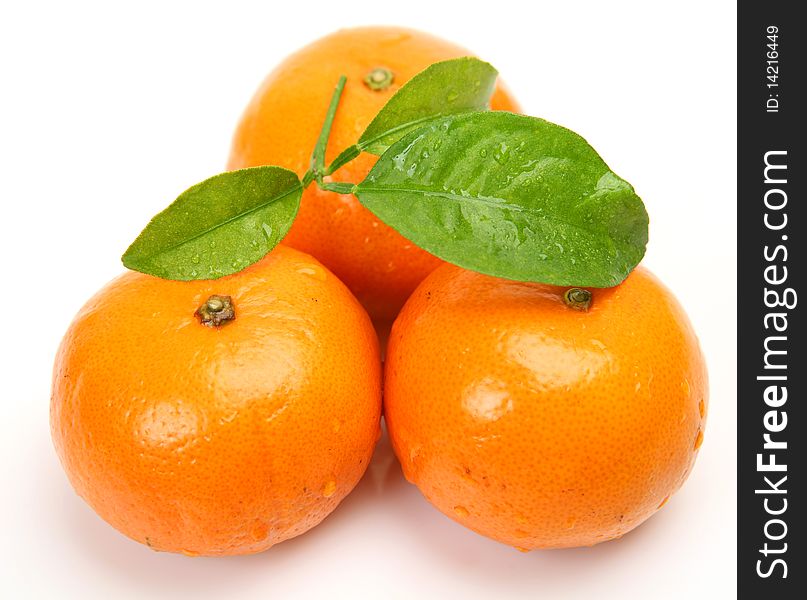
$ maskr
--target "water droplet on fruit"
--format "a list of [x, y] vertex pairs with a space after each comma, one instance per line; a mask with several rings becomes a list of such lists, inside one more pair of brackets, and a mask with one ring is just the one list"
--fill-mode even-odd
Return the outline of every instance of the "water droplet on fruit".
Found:
[[182, 549], [181, 552], [184, 555], [190, 557], [196, 557], [200, 555], [198, 554], [200, 553], [185, 549]]
[[681, 388], [683, 392], [686, 397], [689, 397], [691, 390], [689, 381], [685, 378], [681, 383]]
[[518, 546], [514, 546], [514, 548], [520, 552], [525, 553], [531, 552], [530, 551], [530, 549], [523, 547]]
[[455, 101], [456, 101], [459, 96], [458, 92], [451, 90], [446, 97], [447, 102], [451, 103]]
[[198, 264], [200, 261], [201, 260], [199, 255], [193, 255], [191, 259], [191, 262], [195, 264]]
[[665, 497], [659, 505], [658, 504], [657, 510], [660, 509], [669, 501], [670, 497], [669, 495]]
[[250, 533], [251, 537], [256, 541], [261, 541], [267, 538], [269, 533], [269, 529], [268, 525], [262, 522], [257, 522], [253, 527]]
[[340, 432], [342, 425], [341, 421], [338, 419], [333, 419], [332, 426], [332, 430], [335, 434]]
[[238, 411], [236, 410], [234, 411], [233, 411], [227, 415], [221, 417], [220, 419], [220, 423], [222, 424], [231, 423], [238, 415]]
[[699, 429], [694, 443], [694, 450], [698, 450], [701, 446], [704, 438], [702, 430]]
[[454, 511], [456, 515], [460, 518], [465, 518], [469, 516], [469, 511], [464, 507], [460, 505], [456, 505], [458, 506], [454, 506]]
[[337, 485], [335, 479], [330, 479], [322, 486], [322, 495], [326, 498], [333, 496], [336, 491]]
[[268, 224], [267, 223], [263, 223], [262, 225], [262, 229], [267, 239], [271, 240], [271, 237], [273, 233], [273, 228]]
[[311, 264], [309, 265], [304, 265], [297, 269], [298, 273], [308, 276], [320, 281], [324, 281], [326, 278], [326, 274], [323, 268], [316, 265]]
[[702, 420], [705, 416], [706, 410], [705, 401], [706, 400], [702, 399], [699, 402], [699, 413]]
[[483, 148], [479, 150], [479, 153], [480, 157], [485, 158], [488, 156], [488, 152], [487, 149]]
[[572, 529], [576, 526], [577, 519], [573, 516], [566, 519], [566, 526], [568, 529]]

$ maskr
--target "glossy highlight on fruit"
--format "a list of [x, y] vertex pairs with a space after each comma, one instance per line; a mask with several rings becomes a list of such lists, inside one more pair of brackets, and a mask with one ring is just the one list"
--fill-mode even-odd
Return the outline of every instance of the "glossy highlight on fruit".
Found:
[[[412, 77], [435, 62], [470, 55], [467, 50], [438, 38], [416, 31], [394, 27], [364, 27], [341, 30], [314, 42], [289, 57], [268, 76], [249, 104], [236, 130], [228, 164], [229, 169], [271, 164], [288, 168], [302, 176], [310, 165], [311, 150], [315, 145], [332, 92], [340, 76], [345, 75], [347, 80], [330, 137], [326, 158], [328, 164], [345, 148], [352, 146], [389, 98]], [[378, 322], [391, 321], [418, 283], [442, 261], [414, 245], [361, 206], [355, 196], [325, 191], [313, 184], [304, 191], [300, 211], [284, 243], [312, 254], [343, 281]], [[377, 160], [376, 156], [363, 154], [333, 174], [329, 180], [356, 183], [362, 181]], [[491, 101], [491, 109], [517, 111], [519, 107], [500, 85]]]
[[395, 451], [407, 478], [444, 514], [481, 534], [523, 550], [585, 546], [620, 537], [654, 514], [686, 480], [702, 443], [708, 397], [707, 374], [697, 339], [676, 298], [648, 271], [640, 266], [616, 288], [582, 290], [505, 280], [445, 265], [426, 278], [408, 301], [392, 328], [385, 366], [385, 417]]
[[380, 364], [377, 338], [366, 312], [338, 279], [311, 256], [280, 245], [259, 262], [234, 275], [213, 281], [169, 281], [130, 271], [105, 286], [81, 309], [64, 338], [55, 361], [51, 405], [51, 431], [58, 455], [74, 488], [100, 516], [126, 535], [157, 550], [197, 555], [226, 555], [258, 552], [310, 529], [324, 519], [354, 487], [366, 469], [380, 431]]

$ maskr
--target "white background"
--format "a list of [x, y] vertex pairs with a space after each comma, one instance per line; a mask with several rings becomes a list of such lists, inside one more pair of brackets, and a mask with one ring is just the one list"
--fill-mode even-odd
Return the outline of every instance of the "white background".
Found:
[[[735, 346], [735, 194], [735, 8], [732, 2], [477, 2], [304, 0], [289, 2], [0, 3], [0, 223], [0, 346], [1, 392], [0, 596], [82, 598], [481, 598], [727, 598], [735, 596]], [[319, 528], [259, 555], [218, 560], [158, 554], [123, 537], [99, 519], [71, 490], [51, 446], [48, 425], [50, 370], [55, 349], [73, 314], [96, 289], [121, 271], [119, 256], [151, 216], [191, 184], [223, 169], [232, 131], [245, 104], [265, 74], [290, 51], [339, 27], [378, 23], [415, 26], [460, 43], [496, 65], [527, 112], [572, 128], [588, 139], [613, 169], [636, 186], [651, 215], [651, 239], [645, 263], [676, 292], [697, 329], [711, 369], [711, 405], [704, 445], [690, 480], [659, 514], [625, 538], [588, 549], [520, 553], [465, 530], [436, 511], [402, 478], [385, 439], [360, 486]]]

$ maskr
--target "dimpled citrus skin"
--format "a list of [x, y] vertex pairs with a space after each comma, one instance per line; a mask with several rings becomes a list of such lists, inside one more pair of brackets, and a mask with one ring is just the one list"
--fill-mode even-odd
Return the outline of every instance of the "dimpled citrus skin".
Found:
[[[390, 97], [409, 79], [433, 63], [470, 54], [467, 50], [424, 33], [395, 27], [365, 27], [340, 30], [309, 45], [289, 57], [268, 76], [249, 104], [235, 133], [228, 165], [229, 170], [272, 163], [290, 169], [302, 176], [309, 167], [311, 154], [319, 134], [332, 93], [340, 76], [345, 75], [347, 80], [332, 130], [326, 158], [329, 163], [344, 149], [356, 143], [363, 131]], [[343, 281], [377, 321], [391, 321], [419, 282], [440, 264], [440, 260], [417, 247], [377, 219], [352, 196], [323, 191], [311, 184], [304, 193], [299, 214], [283, 243], [312, 254]], [[374, 155], [364, 154], [332, 175], [332, 180], [357, 183], [362, 181], [377, 159]], [[371, 90], [363, 82], [364, 77], [375, 67], [385, 67], [394, 73], [394, 84], [382, 91]], [[492, 98], [491, 107], [496, 110], [518, 111], [518, 106], [500, 86]]]
[[[253, 554], [306, 531], [324, 519], [354, 487], [367, 467], [380, 429], [380, 365], [377, 338], [367, 314], [342, 283], [311, 256], [280, 245], [265, 258], [240, 273], [214, 281], [176, 282], [129, 271], [111, 282], [83, 307], [66, 333], [55, 362], [51, 406], [51, 432], [59, 456], [74, 488], [100, 516], [126, 535], [157, 550], [199, 555]], [[218, 328], [204, 327], [193, 314], [213, 294], [232, 296], [236, 319]]]
[[411, 296], [392, 328], [385, 366], [385, 416], [393, 445], [407, 478], [442, 512], [476, 532], [523, 550], [591, 545], [621, 536], [655, 513], [682, 484], [691, 469], [702, 439], [707, 399], [707, 374], [697, 340], [686, 316], [670, 292], [648, 271], [639, 267], [619, 287], [593, 290], [593, 303], [587, 312], [572, 310], [563, 303], [564, 288], [504, 280], [446, 265], [431, 273]]

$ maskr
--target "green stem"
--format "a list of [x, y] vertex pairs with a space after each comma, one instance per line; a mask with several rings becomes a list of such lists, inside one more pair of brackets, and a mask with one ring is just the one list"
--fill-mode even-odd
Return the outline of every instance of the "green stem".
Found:
[[358, 157], [362, 151], [358, 144], [356, 144], [347, 148], [339, 154], [329, 166], [324, 170], [324, 175], [330, 175], [346, 164]]
[[319, 179], [317, 183], [322, 190], [334, 192], [340, 194], [352, 194], [357, 185], [347, 182], [326, 182]]
[[311, 170], [315, 176], [323, 172], [325, 165], [325, 153], [330, 133], [341, 95], [343, 91], [346, 81], [346, 76], [341, 76], [334, 90], [328, 110], [318, 139], [311, 158]]
[[317, 177], [317, 175], [312, 169], [308, 169], [301, 180], [303, 189], [307, 188]]

